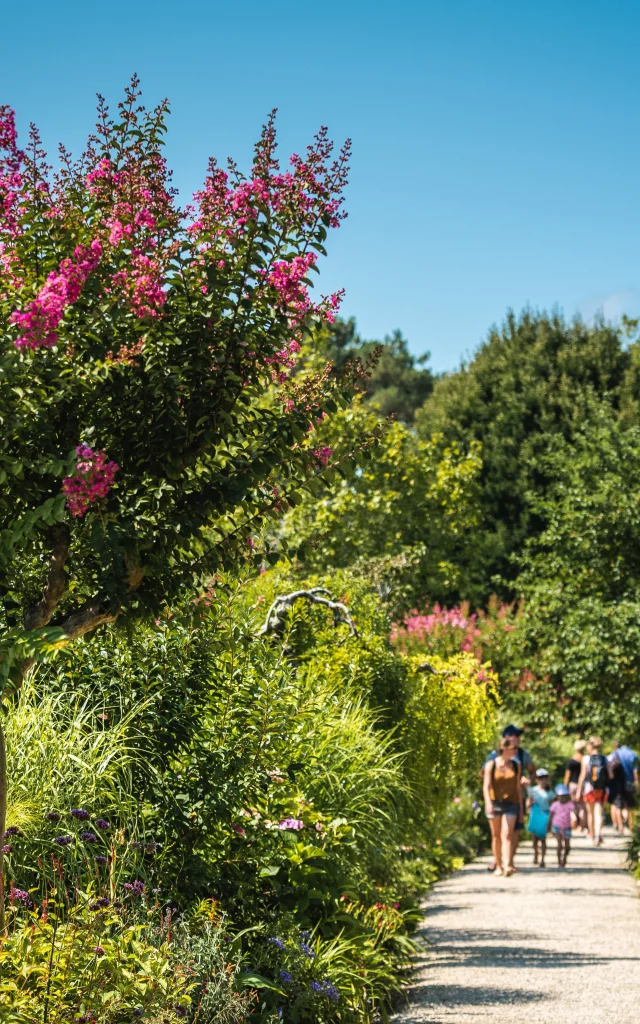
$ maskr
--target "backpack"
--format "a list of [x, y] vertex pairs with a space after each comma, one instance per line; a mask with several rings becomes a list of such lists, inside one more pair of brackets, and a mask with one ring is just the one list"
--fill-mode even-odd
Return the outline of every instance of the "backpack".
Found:
[[589, 780], [594, 789], [600, 791], [606, 789], [609, 783], [608, 763], [606, 757], [601, 754], [596, 754], [590, 756], [589, 771]]

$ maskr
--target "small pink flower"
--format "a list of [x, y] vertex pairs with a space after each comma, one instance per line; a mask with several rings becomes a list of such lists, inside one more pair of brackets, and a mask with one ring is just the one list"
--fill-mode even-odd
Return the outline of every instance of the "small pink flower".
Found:
[[286, 818], [281, 821], [277, 827], [281, 830], [299, 830], [303, 829], [304, 823], [300, 820], [295, 818]]
[[74, 516], [80, 517], [85, 514], [90, 504], [106, 497], [114, 481], [115, 474], [119, 468], [117, 463], [108, 460], [104, 451], [95, 451], [86, 445], [82, 444], [76, 447], [77, 458], [75, 475], [64, 478], [62, 489], [67, 498], [67, 506]]

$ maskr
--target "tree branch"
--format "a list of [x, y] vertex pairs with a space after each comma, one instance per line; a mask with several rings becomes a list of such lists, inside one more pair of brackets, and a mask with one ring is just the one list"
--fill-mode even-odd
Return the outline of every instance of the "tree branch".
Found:
[[[351, 635], [357, 637], [358, 633], [349, 611], [345, 605], [332, 599], [329, 591], [321, 587], [317, 587], [307, 590], [298, 590], [286, 595], [277, 596], [269, 609], [265, 622], [258, 632], [257, 636], [264, 636], [273, 633], [280, 633], [285, 629], [287, 611], [292, 608], [296, 600], [305, 599], [314, 604], [318, 604], [328, 607], [333, 613], [335, 627], [341, 623], [346, 624], [349, 628]], [[329, 597], [319, 596], [324, 594]]]
[[38, 603], [25, 611], [24, 616], [24, 629], [28, 631], [48, 625], [66, 589], [67, 583], [67, 574], [65, 570], [65, 565], [69, 552], [71, 536], [69, 528], [66, 523], [58, 523], [51, 530], [52, 547], [49, 570], [42, 598]]
[[101, 594], [87, 601], [81, 608], [68, 615], [60, 624], [67, 640], [72, 640], [77, 638], [105, 623], [112, 623], [116, 621], [119, 611], [112, 611], [104, 609], [104, 598]]

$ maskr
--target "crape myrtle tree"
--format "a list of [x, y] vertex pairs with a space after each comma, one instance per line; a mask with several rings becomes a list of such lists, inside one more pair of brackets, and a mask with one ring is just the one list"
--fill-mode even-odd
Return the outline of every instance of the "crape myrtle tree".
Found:
[[324, 370], [295, 379], [289, 374], [304, 335], [322, 319], [332, 321], [340, 294], [313, 301], [309, 289], [329, 229], [340, 225], [350, 143], [336, 154], [323, 127], [303, 156], [293, 155], [286, 171], [278, 166], [273, 114], [263, 130], [247, 177], [230, 161], [225, 171], [211, 159], [203, 186], [186, 209], [179, 208], [163, 154], [167, 102], [150, 112], [141, 105], [138, 81], [134, 77], [114, 120], [100, 97], [97, 127], [80, 159], [61, 148], [59, 169], [53, 174], [33, 126], [26, 150], [19, 149], [13, 111], [0, 106], [0, 669], [4, 685], [18, 682], [27, 668], [54, 648], [117, 618], [157, 616], [166, 605], [194, 597], [216, 573], [248, 558], [267, 559], [271, 553], [256, 549], [256, 537], [266, 520], [301, 500], [298, 488], [332, 468], [348, 472], [357, 443], [336, 468], [333, 452], [315, 438], [315, 424], [345, 401], [355, 382]]

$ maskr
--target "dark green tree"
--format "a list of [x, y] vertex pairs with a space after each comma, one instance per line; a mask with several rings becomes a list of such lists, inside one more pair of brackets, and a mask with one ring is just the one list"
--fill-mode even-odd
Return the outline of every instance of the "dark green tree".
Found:
[[533, 512], [543, 525], [542, 533], [528, 545], [517, 587], [524, 596], [523, 641], [535, 659], [538, 675], [548, 678], [556, 692], [567, 724], [587, 730], [615, 730], [637, 735], [640, 730], [640, 444], [640, 427], [625, 428], [614, 411], [604, 403], [589, 409], [584, 424], [570, 442], [557, 434], [548, 437], [548, 451], [540, 459], [548, 480], [546, 496], [531, 495]]
[[537, 457], [548, 448], [550, 435], [568, 441], [582, 422], [589, 394], [608, 400], [613, 414], [626, 423], [635, 422], [637, 399], [637, 361], [634, 347], [625, 348], [620, 332], [601, 321], [590, 327], [577, 320], [568, 325], [558, 313], [551, 316], [525, 311], [519, 318], [510, 313], [501, 329], [495, 328], [469, 363], [437, 381], [431, 395], [415, 417], [418, 434], [426, 439], [439, 432], [445, 445], [458, 444], [465, 450], [472, 440], [481, 442], [483, 466], [481, 475], [480, 524], [473, 546], [462, 556], [471, 560], [460, 577], [470, 581], [470, 590], [460, 596], [481, 605], [495, 589], [510, 600], [515, 596], [514, 583], [518, 570], [512, 556], [521, 552], [527, 539], [539, 534], [542, 524], [534, 506], [527, 499], [527, 492], [544, 493], [546, 473]]

